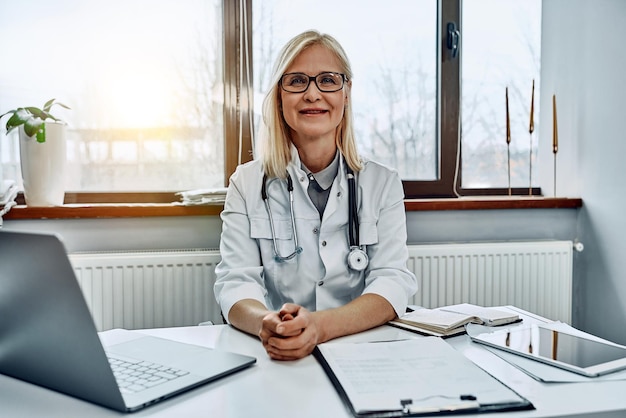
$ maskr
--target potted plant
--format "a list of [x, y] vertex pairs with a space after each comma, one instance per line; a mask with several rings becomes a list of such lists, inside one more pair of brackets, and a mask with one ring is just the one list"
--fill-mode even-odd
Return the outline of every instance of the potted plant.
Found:
[[65, 190], [66, 141], [65, 137], [66, 123], [51, 114], [50, 109], [54, 104], [69, 109], [69, 107], [52, 99], [46, 102], [42, 109], [30, 106], [17, 108], [0, 115], [0, 119], [7, 115], [11, 115], [6, 124], [6, 130], [7, 134], [17, 128], [19, 129], [20, 151], [20, 160], [25, 199], [28, 206], [58, 206], [63, 205]]

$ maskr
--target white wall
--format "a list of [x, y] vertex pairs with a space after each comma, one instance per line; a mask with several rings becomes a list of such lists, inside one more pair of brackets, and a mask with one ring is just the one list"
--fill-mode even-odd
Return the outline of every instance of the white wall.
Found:
[[[4, 229], [8, 230], [53, 233], [59, 234], [65, 243], [68, 252], [91, 251], [110, 251], [160, 249], [218, 248], [221, 229], [221, 222], [218, 216], [209, 217], [182, 217], [99, 219], [37, 220], [4, 221]], [[458, 211], [407, 212], [408, 243], [426, 243], [488, 241], [564, 239], [573, 241], [577, 239], [576, 230], [578, 209], [526, 209], [522, 210]]]
[[[577, 225], [577, 233], [586, 246], [576, 269], [577, 286], [574, 317], [574, 323], [587, 331], [624, 344], [626, 340], [626, 196], [623, 177], [626, 152], [626, 135], [623, 124], [626, 120], [626, 45], [626, 0], [544, 0], [543, 5], [541, 95], [541, 109], [551, 111], [551, 94], [556, 93], [558, 110], [560, 154], [558, 158], [563, 171], [558, 173], [557, 189], [584, 198]], [[543, 123], [541, 130], [542, 137], [551, 136], [551, 124]], [[540, 154], [551, 144], [544, 142]], [[541, 113], [542, 121], [552, 116]]]
[[136, 250], [205, 248], [218, 248], [221, 230], [221, 219], [217, 216], [210, 217], [160, 217], [138, 218], [90, 219], [37, 220], [4, 221], [4, 229], [35, 232], [56, 233], [62, 238], [68, 252], [93, 251], [113, 251]]

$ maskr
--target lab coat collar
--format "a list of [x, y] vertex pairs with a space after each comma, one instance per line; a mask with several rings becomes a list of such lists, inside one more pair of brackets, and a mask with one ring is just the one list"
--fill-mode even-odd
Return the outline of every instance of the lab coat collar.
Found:
[[[308, 173], [302, 168], [303, 164], [299, 156], [298, 150], [292, 142], [290, 147], [291, 151], [291, 160], [290, 169], [293, 170], [292, 175], [295, 175], [295, 178], [306, 177]], [[337, 153], [339, 153], [339, 166], [336, 178], [339, 178], [340, 182], [340, 186], [342, 187], [340, 191], [343, 193], [347, 186], [346, 167], [345, 159], [341, 153], [338, 148]]]
[[332, 186], [333, 183], [339, 169], [339, 162], [341, 153], [337, 150], [334, 158], [330, 165], [318, 172], [314, 174], [305, 165], [301, 163], [301, 166], [307, 174], [309, 178], [313, 177], [317, 182], [321, 188], [325, 190]]

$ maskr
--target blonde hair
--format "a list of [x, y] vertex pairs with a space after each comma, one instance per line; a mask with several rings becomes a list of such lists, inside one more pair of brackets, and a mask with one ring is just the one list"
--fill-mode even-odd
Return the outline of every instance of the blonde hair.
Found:
[[[271, 177], [285, 178], [287, 167], [291, 160], [291, 141], [288, 126], [282, 115], [281, 106], [281, 93], [279, 83], [281, 77], [299, 54], [305, 49], [315, 45], [320, 45], [328, 49], [339, 61], [341, 68], [341, 72], [345, 74], [348, 82], [352, 79], [352, 71], [346, 53], [336, 39], [329, 35], [312, 30], [301, 33], [290, 40], [282, 49], [275, 64], [270, 82], [270, 88], [263, 102], [262, 148], [260, 157], [262, 161], [264, 173]], [[336, 131], [335, 142], [349, 167], [357, 173], [363, 167], [357, 150], [354, 132], [352, 111], [351, 106], [345, 106], [342, 120]], [[350, 89], [347, 88], [348, 103], [350, 103]]]

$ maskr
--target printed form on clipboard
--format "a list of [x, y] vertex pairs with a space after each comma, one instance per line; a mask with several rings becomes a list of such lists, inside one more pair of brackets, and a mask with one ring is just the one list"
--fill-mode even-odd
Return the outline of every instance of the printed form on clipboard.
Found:
[[452, 305], [434, 309], [420, 307], [388, 323], [390, 325], [411, 331], [427, 335], [442, 337], [448, 337], [465, 333], [465, 324], [472, 323], [488, 326], [499, 326], [513, 323], [521, 321], [519, 315], [515, 313], [490, 307], [483, 307], [467, 303]]
[[355, 417], [395, 417], [458, 413], [472, 413], [535, 409], [531, 403], [475, 364], [439, 337], [428, 337], [416, 339], [367, 343], [352, 343], [330, 342], [318, 345], [313, 354], [324, 369], [343, 401]]

